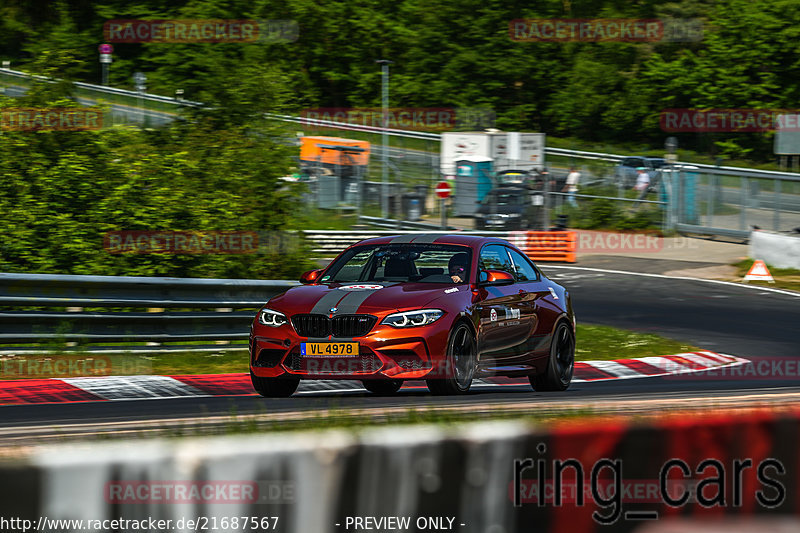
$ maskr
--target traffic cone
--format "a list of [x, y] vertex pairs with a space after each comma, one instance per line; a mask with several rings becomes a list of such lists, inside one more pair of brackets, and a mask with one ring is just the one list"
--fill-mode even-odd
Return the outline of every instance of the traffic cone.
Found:
[[745, 276], [743, 280], [745, 282], [752, 280], [767, 281], [774, 284], [774, 280], [763, 260], [755, 260], [748, 272]]

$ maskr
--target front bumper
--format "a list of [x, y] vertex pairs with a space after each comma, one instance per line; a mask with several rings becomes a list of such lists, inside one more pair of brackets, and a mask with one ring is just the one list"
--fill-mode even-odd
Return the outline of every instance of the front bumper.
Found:
[[301, 355], [300, 343], [309, 342], [308, 338], [299, 336], [289, 324], [276, 328], [260, 325], [255, 325], [250, 340], [250, 369], [257, 377], [298, 377], [304, 379], [417, 379], [427, 376], [442, 364], [445, 357], [449, 330], [442, 319], [427, 326], [412, 328], [397, 328], [378, 324], [368, 334], [361, 337], [349, 338], [328, 337], [325, 342], [359, 342], [359, 356], [311, 357]]

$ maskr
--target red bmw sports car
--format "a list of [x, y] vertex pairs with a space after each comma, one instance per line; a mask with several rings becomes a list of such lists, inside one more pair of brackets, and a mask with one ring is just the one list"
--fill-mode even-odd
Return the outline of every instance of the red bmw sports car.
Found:
[[265, 396], [289, 396], [297, 389], [300, 379], [361, 379], [366, 389], [376, 394], [394, 394], [405, 380], [425, 379], [432, 394], [466, 393], [474, 378], [490, 376], [528, 376], [535, 391], [566, 390], [573, 376], [575, 341], [575, 320], [569, 294], [563, 287], [545, 277], [523, 253], [503, 239], [476, 236], [419, 234], [367, 239], [345, 249], [327, 268], [303, 273], [301, 284], [269, 300], [254, 319], [250, 336], [250, 373], [255, 390]]

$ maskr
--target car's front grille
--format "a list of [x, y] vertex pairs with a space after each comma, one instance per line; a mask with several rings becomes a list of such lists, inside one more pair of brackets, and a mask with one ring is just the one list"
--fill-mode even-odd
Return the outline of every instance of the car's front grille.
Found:
[[359, 315], [346, 315], [336, 316], [331, 320], [332, 326], [332, 334], [336, 337], [358, 337], [367, 334], [373, 327], [377, 319], [371, 315]]
[[356, 314], [341, 315], [330, 318], [321, 314], [298, 314], [292, 316], [291, 320], [294, 328], [298, 335], [305, 337], [325, 337], [331, 334], [335, 337], [359, 337], [368, 333], [372, 329], [377, 319], [374, 315]]
[[327, 316], [319, 314], [298, 314], [291, 317], [293, 327], [298, 334], [305, 337], [325, 337], [330, 335], [330, 320]]

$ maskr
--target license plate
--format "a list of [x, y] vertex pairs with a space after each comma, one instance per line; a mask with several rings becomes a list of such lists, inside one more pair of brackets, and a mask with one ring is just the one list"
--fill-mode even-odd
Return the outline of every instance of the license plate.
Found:
[[309, 357], [327, 357], [350, 356], [357, 356], [359, 353], [359, 346], [357, 342], [325, 343], [312, 343], [301, 343], [301, 355]]
[[500, 225], [504, 224], [504, 221], [502, 220], [487, 220], [487, 224], [492, 225]]

